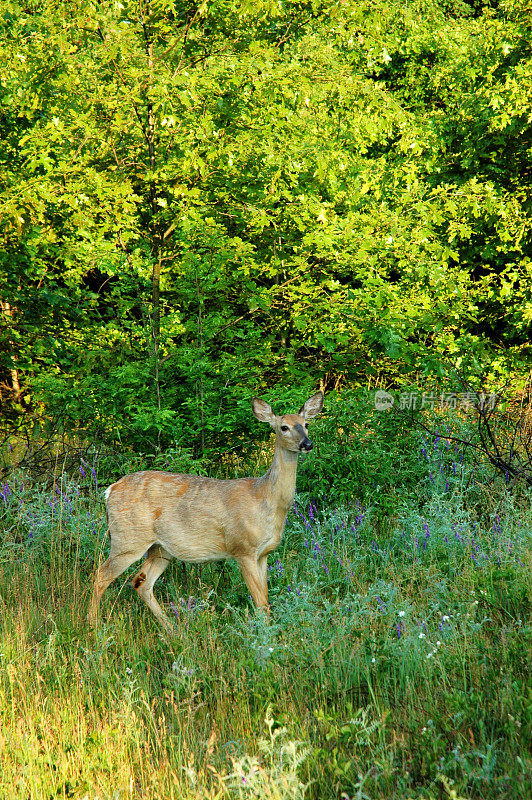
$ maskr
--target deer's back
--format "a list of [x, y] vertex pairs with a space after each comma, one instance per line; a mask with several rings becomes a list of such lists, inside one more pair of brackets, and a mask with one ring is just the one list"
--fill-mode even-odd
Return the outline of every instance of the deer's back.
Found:
[[250, 478], [230, 480], [220, 480], [193, 475], [154, 471], [144, 471], [125, 476], [108, 488], [105, 494], [112, 542], [118, 547], [133, 539], [146, 541], [146, 548], [157, 542], [176, 557], [186, 561], [201, 561], [222, 559], [256, 549], [264, 535], [265, 521], [268, 528], [268, 505], [263, 495], [260, 479]]

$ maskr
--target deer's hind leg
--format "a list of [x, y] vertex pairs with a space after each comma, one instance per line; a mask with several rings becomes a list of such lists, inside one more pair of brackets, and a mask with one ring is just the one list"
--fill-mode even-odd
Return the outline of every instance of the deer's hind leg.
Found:
[[115, 554], [111, 552], [109, 558], [100, 566], [95, 575], [93, 592], [88, 613], [88, 623], [94, 627], [97, 623], [98, 610], [101, 598], [107, 587], [133, 563], [143, 556], [142, 552], [131, 551]]
[[172, 624], [154, 596], [153, 589], [154, 583], [160, 576], [174, 557], [159, 544], [154, 544], [149, 549], [146, 558], [139, 571], [132, 580], [132, 584], [139, 595], [148, 606], [164, 629], [168, 632], [172, 632]]

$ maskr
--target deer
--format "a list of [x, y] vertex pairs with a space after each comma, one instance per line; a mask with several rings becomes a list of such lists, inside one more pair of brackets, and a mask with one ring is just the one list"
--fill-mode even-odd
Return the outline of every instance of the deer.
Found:
[[224, 480], [194, 475], [149, 470], [125, 475], [106, 489], [105, 498], [111, 544], [109, 557], [96, 571], [88, 615], [89, 625], [96, 627], [100, 601], [106, 588], [143, 555], [145, 559], [131, 584], [167, 633], [172, 633], [173, 625], [154, 596], [153, 585], [174, 558], [190, 563], [236, 559], [255, 606], [269, 615], [267, 575], [267, 557], [280, 545], [289, 508], [294, 503], [298, 454], [311, 452], [313, 444], [308, 435], [308, 422], [319, 414], [323, 406], [323, 392], [319, 391], [308, 399], [296, 414], [275, 415], [269, 403], [256, 397], [252, 399], [252, 412], [259, 421], [269, 424], [275, 433], [275, 450], [270, 468], [263, 476]]

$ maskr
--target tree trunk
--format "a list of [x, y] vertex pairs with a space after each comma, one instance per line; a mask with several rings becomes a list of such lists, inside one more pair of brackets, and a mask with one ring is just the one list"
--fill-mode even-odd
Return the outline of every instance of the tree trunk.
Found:
[[[156, 219], [158, 208], [158, 195], [156, 183], [154, 176], [156, 165], [156, 122], [152, 99], [153, 69], [154, 64], [153, 53], [153, 41], [151, 33], [148, 29], [149, 21], [144, 17], [142, 21], [148, 70], [148, 78], [145, 97], [147, 117], [145, 132], [148, 150], [150, 176], [149, 181], [149, 194], [150, 216], [149, 228], [151, 239], [151, 249], [153, 260], [151, 302], [151, 332], [153, 344], [155, 389], [158, 409], [161, 410], [161, 397], [159, 373], [159, 350], [161, 317], [160, 296], [161, 263], [162, 251], [162, 239]], [[159, 428], [157, 439], [157, 449], [160, 450], [161, 442], [161, 433]], [[151, 4], [147, 3], [146, 11], [149, 19], [151, 15]]]
[[7, 350], [10, 363], [9, 372], [11, 384], [11, 391], [13, 399], [16, 404], [20, 403], [22, 393], [20, 383], [19, 372], [15, 365], [15, 353], [14, 342], [10, 335], [13, 324], [15, 314], [12, 306], [8, 302], [0, 300], [0, 309], [6, 321], [6, 326], [8, 330], [7, 341]]
[[[146, 129], [146, 137], [148, 146], [149, 166], [151, 175], [149, 185], [150, 211], [151, 215], [150, 228], [153, 261], [152, 278], [152, 295], [151, 299], [153, 335], [155, 341], [158, 345], [160, 334], [160, 286], [161, 264], [161, 242], [156, 221], [156, 216], [158, 209], [157, 187], [154, 178], [156, 163], [155, 136], [156, 126], [151, 91], [153, 79], [153, 42], [144, 19], [143, 24], [148, 70], [148, 84], [146, 94], [147, 124]], [[149, 4], [148, 14], [151, 10]]]

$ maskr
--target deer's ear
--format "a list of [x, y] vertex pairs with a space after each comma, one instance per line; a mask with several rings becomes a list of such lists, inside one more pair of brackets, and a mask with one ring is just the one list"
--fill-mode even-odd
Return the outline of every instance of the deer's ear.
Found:
[[253, 413], [257, 419], [263, 422], [268, 423], [272, 426], [274, 424], [275, 416], [269, 404], [262, 400], [258, 398], [253, 398], [252, 403], [252, 407]]
[[323, 402], [324, 396], [322, 391], [319, 391], [305, 402], [305, 403], [298, 412], [300, 416], [307, 420], [313, 419], [315, 417], [319, 414], [323, 407]]

